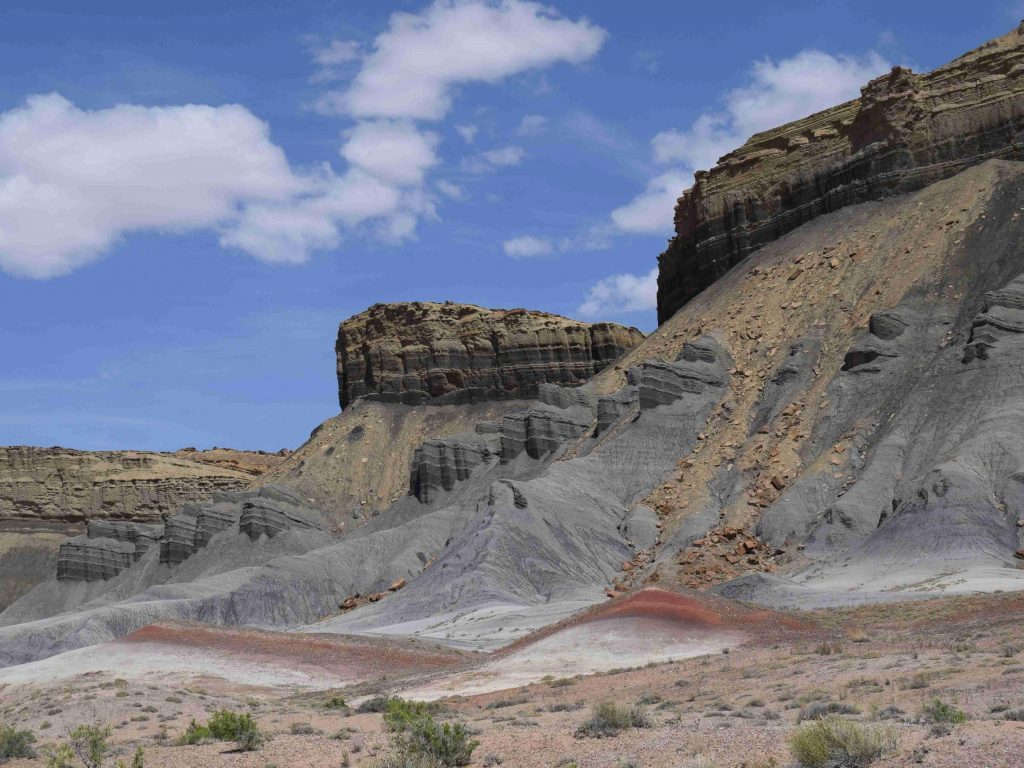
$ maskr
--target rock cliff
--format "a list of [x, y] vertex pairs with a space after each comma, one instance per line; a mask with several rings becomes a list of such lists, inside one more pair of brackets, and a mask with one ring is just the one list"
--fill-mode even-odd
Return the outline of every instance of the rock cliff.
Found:
[[[63, 575], [114, 572], [125, 565], [124, 555], [132, 551], [121, 534], [98, 533], [90, 527], [108, 521], [160, 522], [161, 516], [177, 512], [185, 503], [202, 501], [221, 491], [242, 489], [254, 481], [253, 471], [281, 460], [280, 456], [218, 449], [211, 451], [184, 451], [174, 454], [128, 451], [90, 452], [60, 448], [0, 447], [0, 609], [60, 568]], [[68, 537], [82, 532], [88, 522], [90, 529], [71, 558], [58, 565], [58, 550]]]
[[1021, 28], [924, 75], [899, 67], [865, 85], [860, 98], [752, 137], [742, 147], [724, 156], [712, 170], [695, 173], [695, 185], [680, 196], [675, 213], [675, 236], [659, 259], [658, 310], [661, 323], [752, 251], [819, 216], [850, 205], [916, 190], [991, 158], [1024, 159], [1024, 23]]
[[587, 324], [547, 313], [520, 309], [494, 310], [457, 303], [414, 302], [410, 303], [378, 304], [340, 324], [336, 346], [339, 399], [343, 409], [360, 397], [415, 404], [431, 399], [440, 403], [536, 397], [539, 383], [554, 383], [569, 386], [581, 384], [644, 339], [640, 331], [610, 323]]
[[66, 448], [0, 447], [0, 520], [33, 520], [66, 523], [81, 523], [92, 519], [159, 520], [162, 514], [176, 511], [186, 502], [204, 500], [217, 491], [243, 488], [253, 480], [250, 474], [238, 470], [157, 453], [125, 451], [91, 452]]

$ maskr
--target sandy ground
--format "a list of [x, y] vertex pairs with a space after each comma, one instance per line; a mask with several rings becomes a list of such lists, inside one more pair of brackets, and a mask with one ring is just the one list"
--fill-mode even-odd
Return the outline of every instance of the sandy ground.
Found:
[[[747, 609], [718, 599], [650, 592], [606, 605], [480, 661], [480, 655], [338, 638], [241, 632], [227, 637], [204, 629], [170, 627], [119, 645], [125, 661], [139, 653], [149, 660], [169, 646], [191, 643], [196, 652], [222, 654], [239, 665], [273, 657], [282, 669], [322, 666], [340, 679], [356, 673], [364, 682], [328, 691], [253, 675], [246, 682], [227, 679], [235, 673], [177, 684], [168, 670], [143, 674], [143, 665], [87, 672], [74, 670], [46, 679], [8, 670], [0, 685], [0, 720], [34, 730], [42, 744], [59, 739], [67, 728], [82, 721], [111, 723], [115, 747], [127, 755], [141, 744], [151, 766], [342, 766], [370, 766], [391, 747], [380, 716], [329, 708], [328, 695], [340, 694], [353, 701], [370, 692], [448, 693], [438, 718], [464, 721], [480, 738], [473, 764], [547, 768], [572, 759], [581, 768], [619, 768], [627, 763], [646, 768], [755, 768], [792, 765], [786, 739], [815, 705], [841, 707], [846, 717], [872, 727], [891, 727], [898, 736], [898, 750], [872, 765], [953, 768], [1020, 768], [1024, 751], [1024, 723], [1007, 718], [1016, 710], [1024, 711], [1024, 595], [989, 595], [785, 615]], [[250, 712], [272, 738], [260, 752], [241, 754], [225, 743], [171, 747], [192, 717], [203, 718], [220, 706]], [[651, 727], [626, 731], [611, 739], [575, 738], [575, 732], [595, 703], [610, 699], [623, 704], [641, 703], [652, 721]], [[922, 707], [936, 697], [965, 711], [968, 721], [935, 735]], [[474, 686], [512, 685], [504, 690], [474, 695]], [[10, 766], [42, 766], [39, 760], [11, 761]], [[659, 662], [671, 650], [679, 656]]]

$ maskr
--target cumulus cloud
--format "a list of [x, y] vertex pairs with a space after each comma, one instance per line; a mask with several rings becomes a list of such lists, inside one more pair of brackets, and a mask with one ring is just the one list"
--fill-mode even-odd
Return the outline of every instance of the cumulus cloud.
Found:
[[562, 17], [544, 5], [523, 0], [476, 1], [438, 0], [420, 13], [395, 12], [390, 18], [387, 30], [379, 35], [348, 90], [328, 93], [318, 103], [322, 111], [362, 118], [408, 118], [437, 121], [449, 112], [455, 88], [461, 85], [476, 82], [494, 83], [513, 75], [563, 62], [580, 64], [594, 56], [602, 46], [608, 33], [584, 18], [575, 21]]
[[[337, 171], [329, 162], [311, 170], [292, 168], [280, 147], [272, 143], [268, 126], [244, 107], [191, 105], [158, 107], [123, 105], [92, 111], [82, 110], [58, 94], [31, 97], [24, 106], [0, 114], [0, 269], [12, 274], [40, 278], [64, 274], [98, 257], [125, 234], [138, 231], [217, 231], [223, 247], [239, 249], [271, 263], [299, 263], [317, 250], [337, 247], [352, 229], [392, 243], [414, 236], [418, 220], [436, 218], [436, 202], [426, 177], [437, 162], [438, 135], [415, 122], [445, 118], [460, 84], [494, 81], [561, 62], [579, 63], [596, 54], [607, 34], [585, 19], [573, 21], [528, 0], [436, 0], [421, 13], [393, 13], [386, 29], [367, 49], [352, 41], [335, 41], [311, 48], [318, 83], [339, 79], [348, 65], [359, 66], [348, 88], [330, 90], [317, 103], [318, 110], [355, 118], [355, 124], [343, 132], [339, 154], [345, 166]], [[483, 171], [520, 163], [525, 154], [519, 147], [506, 147], [481, 153], [473, 161]], [[448, 181], [435, 187], [446, 197], [458, 198], [462, 190]], [[475, 137], [475, 127], [460, 126], [467, 143]]]
[[546, 129], [548, 122], [548, 118], [542, 115], [526, 115], [521, 120], [517, 132], [519, 136], [528, 137], [533, 137], [541, 135]]
[[631, 202], [612, 211], [611, 216], [612, 223], [620, 232], [646, 234], [663, 232], [667, 226], [671, 227], [675, 203], [684, 188], [689, 182], [690, 177], [682, 172], [667, 172], [650, 180], [644, 192], [634, 198]]
[[619, 274], [602, 279], [590, 289], [585, 300], [578, 308], [578, 313], [583, 317], [591, 318], [628, 312], [652, 309], [656, 307], [657, 289], [657, 267], [643, 275]]
[[506, 255], [517, 259], [538, 257], [551, 254], [555, 248], [549, 240], [530, 236], [523, 236], [504, 241], [503, 248]]
[[526, 154], [522, 148], [515, 146], [507, 146], [500, 148], [484, 151], [476, 155], [464, 159], [461, 164], [462, 170], [471, 173], [479, 174], [490, 172], [502, 167], [516, 166], [521, 164]]
[[374, 120], [360, 122], [346, 134], [347, 139], [340, 151], [341, 156], [354, 167], [361, 169], [382, 182], [397, 186], [420, 185], [427, 170], [438, 163], [435, 151], [440, 139], [435, 133], [418, 130], [410, 121]]
[[0, 114], [0, 267], [13, 274], [41, 278], [63, 274], [94, 259], [125, 233], [141, 230], [181, 232], [216, 227], [231, 221], [244, 207], [261, 202], [284, 201], [310, 190], [310, 182], [292, 172], [283, 151], [271, 142], [267, 125], [242, 106], [144, 107], [125, 105], [94, 111], [81, 110], [58, 94], [30, 97], [24, 106]]

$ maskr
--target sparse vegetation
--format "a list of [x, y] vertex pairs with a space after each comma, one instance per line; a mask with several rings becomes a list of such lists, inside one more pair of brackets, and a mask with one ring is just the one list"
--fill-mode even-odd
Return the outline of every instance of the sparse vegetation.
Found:
[[946, 703], [936, 698], [924, 705], [923, 712], [924, 718], [928, 721], [934, 723], [942, 723], [950, 725], [956, 725], [965, 722], [967, 719], [966, 713], [952, 705]]
[[894, 732], [888, 728], [868, 726], [834, 716], [829, 716], [802, 727], [790, 738], [790, 749], [795, 759], [806, 768], [827, 768], [831, 766], [843, 766], [847, 768], [862, 768], [896, 747], [896, 737]]
[[642, 707], [638, 705], [631, 707], [617, 705], [610, 701], [604, 701], [593, 707], [591, 717], [577, 728], [575, 734], [577, 738], [590, 737], [598, 738], [615, 736], [622, 731], [632, 728], [645, 728], [650, 726], [650, 721]]
[[384, 718], [388, 728], [392, 733], [399, 756], [407, 761], [396, 765], [413, 765], [419, 768], [433, 764], [446, 767], [468, 765], [473, 752], [479, 744], [462, 723], [437, 723], [431, 713], [437, 710], [436, 706], [422, 702], [407, 701], [396, 697], [389, 700]]
[[86, 725], [79, 725], [69, 733], [69, 747], [85, 768], [100, 768], [109, 750], [108, 740], [111, 734], [110, 726]]
[[859, 714], [857, 707], [841, 702], [828, 701], [826, 702], [814, 702], [803, 708], [801, 710], [798, 716], [798, 722], [809, 720], [816, 720], [828, 715], [840, 715]]
[[12, 726], [0, 725], [0, 764], [14, 758], [30, 758], [35, 756], [35, 751], [32, 745], [36, 742], [36, 738], [30, 730], [19, 730]]
[[176, 742], [180, 745], [195, 745], [211, 739], [236, 742], [240, 751], [256, 751], [265, 743], [266, 737], [259, 729], [249, 713], [238, 713], [225, 709], [216, 711], [205, 726], [192, 719], [185, 732]]
[[340, 710], [347, 710], [348, 706], [346, 701], [343, 696], [336, 695], [330, 697], [323, 703], [323, 707], [327, 709]]

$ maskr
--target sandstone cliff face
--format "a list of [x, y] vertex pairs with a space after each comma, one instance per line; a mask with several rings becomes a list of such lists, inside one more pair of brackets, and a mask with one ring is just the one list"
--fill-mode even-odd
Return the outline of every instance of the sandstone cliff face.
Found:
[[[125, 543], [124, 530], [94, 530], [90, 527], [105, 521], [159, 522], [162, 515], [175, 513], [186, 503], [206, 500], [219, 491], [242, 489], [253, 482], [252, 465], [280, 461], [279, 457], [222, 450], [168, 454], [127, 451], [91, 452], [66, 449], [13, 446], [0, 448], [0, 610], [36, 584], [53, 574], [61, 545], [89, 524], [91, 533], [65, 552], [60, 568], [63, 577], [74, 578], [114, 573], [130, 563], [136, 542]], [[245, 465], [241, 470], [224, 464], [225, 460]]]
[[32, 520], [59, 523], [80, 523], [92, 519], [158, 520], [162, 514], [176, 511], [186, 502], [204, 500], [217, 491], [243, 488], [252, 481], [251, 475], [240, 471], [161, 454], [141, 452], [87, 452], [65, 448], [0, 447], [0, 520]]
[[491, 310], [471, 305], [451, 303], [414, 302], [376, 305], [340, 324], [336, 348], [340, 403], [343, 409], [360, 397], [415, 405], [429, 399], [444, 403], [535, 397], [542, 382], [572, 386], [582, 383], [644, 339], [640, 331], [610, 323], [587, 324], [547, 313], [524, 310]]
[[694, 186], [680, 196], [675, 213], [675, 236], [659, 259], [658, 322], [663, 322], [752, 251], [819, 216], [853, 204], [919, 189], [991, 158], [1024, 159], [1024, 23], [1020, 29], [988, 43], [929, 74], [920, 75], [899, 67], [863, 87], [861, 98], [754, 136], [738, 150], [725, 155], [713, 169], [696, 173]]

